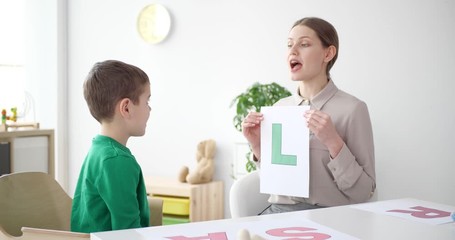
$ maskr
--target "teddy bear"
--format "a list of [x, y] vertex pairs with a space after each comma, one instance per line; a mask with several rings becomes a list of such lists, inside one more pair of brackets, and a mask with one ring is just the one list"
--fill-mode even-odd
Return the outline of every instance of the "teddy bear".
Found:
[[188, 166], [183, 166], [179, 174], [179, 182], [187, 182], [191, 184], [195, 184], [206, 183], [211, 181], [214, 174], [215, 169], [214, 158], [216, 146], [215, 140], [210, 139], [199, 142], [197, 146], [196, 158], [197, 162], [196, 169], [190, 172]]

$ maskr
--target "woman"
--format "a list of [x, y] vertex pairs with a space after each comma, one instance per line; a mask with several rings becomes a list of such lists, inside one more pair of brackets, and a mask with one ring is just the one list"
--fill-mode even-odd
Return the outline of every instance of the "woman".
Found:
[[[269, 199], [271, 205], [260, 214], [266, 214], [333, 206], [364, 202], [370, 199], [375, 189], [375, 170], [374, 147], [371, 122], [366, 104], [362, 101], [351, 95], [338, 89], [330, 77], [330, 70], [337, 59], [339, 46], [337, 32], [331, 24], [321, 18], [303, 18], [295, 23], [291, 29], [288, 40], [288, 63], [292, 80], [299, 82], [298, 89], [294, 95], [278, 101], [274, 106], [287, 106], [310, 105], [310, 109], [304, 114], [310, 133], [310, 185], [309, 198], [277, 195], [271, 195]], [[242, 124], [244, 134], [252, 149], [255, 161], [260, 165], [260, 125], [263, 118], [262, 113], [250, 112]], [[296, 181], [296, 187], [300, 186]]]

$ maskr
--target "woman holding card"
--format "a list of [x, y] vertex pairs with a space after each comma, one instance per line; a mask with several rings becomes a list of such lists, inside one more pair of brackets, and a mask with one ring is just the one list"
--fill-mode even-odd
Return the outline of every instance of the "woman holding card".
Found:
[[[337, 33], [334, 27], [328, 22], [319, 18], [303, 18], [295, 23], [291, 29], [288, 40], [288, 62], [292, 81], [299, 81], [298, 89], [294, 95], [278, 101], [274, 106], [289, 106], [310, 105], [311, 109], [302, 116], [305, 120], [310, 131], [310, 185], [309, 198], [277, 195], [271, 195], [269, 201], [271, 205], [260, 214], [266, 214], [318, 208], [365, 202], [369, 200], [376, 188], [375, 177], [375, 164], [372, 128], [367, 105], [361, 100], [337, 88], [330, 76], [330, 70], [337, 59], [339, 46]], [[263, 117], [262, 113], [252, 112], [243, 121], [243, 133], [252, 148], [254, 159], [259, 166], [261, 157], [260, 128]], [[299, 187], [299, 183], [295, 182], [295, 187]]]

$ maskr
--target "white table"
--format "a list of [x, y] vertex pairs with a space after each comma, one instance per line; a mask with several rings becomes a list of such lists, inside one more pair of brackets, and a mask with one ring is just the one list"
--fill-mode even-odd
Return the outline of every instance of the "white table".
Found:
[[[410, 213], [395, 213], [383, 212], [379, 207], [394, 209], [405, 209], [396, 201], [413, 206], [423, 206], [427, 208], [443, 210], [444, 214], [455, 211], [455, 207], [412, 199], [399, 199], [386, 201], [374, 202], [357, 205], [344, 206], [269, 215], [229, 219], [173, 225], [95, 233], [91, 234], [91, 239], [97, 240], [152, 239], [172, 239], [176, 240], [191, 239], [232, 239], [236, 239], [237, 233], [240, 229], [246, 229], [268, 239], [284, 239], [269, 235], [265, 231], [273, 229], [282, 229], [288, 227], [313, 227], [313, 231], [308, 229], [306, 233], [330, 233], [331, 239], [368, 239], [377, 240], [390, 239], [455, 239], [455, 223], [447, 221], [447, 217], [442, 218], [446, 223], [436, 225], [418, 221], [426, 219], [413, 220]], [[361, 207], [375, 209], [379, 212], [362, 209]], [[301, 228], [293, 232], [305, 233]], [[316, 237], [312, 239], [325, 239]], [[400, 214], [408, 218], [402, 218]], [[409, 212], [418, 211], [413, 209]], [[208, 237], [210, 232], [212, 237]], [[395, 216], [389, 214], [397, 214]]]

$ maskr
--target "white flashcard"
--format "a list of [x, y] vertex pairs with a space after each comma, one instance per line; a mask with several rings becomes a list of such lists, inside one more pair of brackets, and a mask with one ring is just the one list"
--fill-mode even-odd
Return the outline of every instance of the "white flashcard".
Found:
[[309, 130], [304, 115], [305, 111], [309, 110], [309, 106], [276, 106], [272, 107], [261, 107], [261, 113], [263, 113], [264, 119], [261, 124], [261, 154], [260, 189], [261, 193], [302, 197], [309, 197]]
[[373, 202], [362, 204], [351, 205], [351, 207], [364, 210], [373, 212], [375, 213], [388, 215], [403, 218], [408, 220], [415, 221], [432, 225], [436, 225], [448, 223], [453, 221], [450, 216], [451, 212], [455, 211], [455, 207], [413, 199], [399, 199], [397, 200], [391, 200], [385, 201]]

